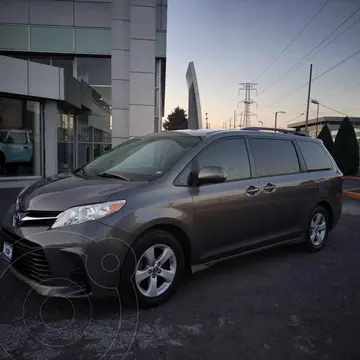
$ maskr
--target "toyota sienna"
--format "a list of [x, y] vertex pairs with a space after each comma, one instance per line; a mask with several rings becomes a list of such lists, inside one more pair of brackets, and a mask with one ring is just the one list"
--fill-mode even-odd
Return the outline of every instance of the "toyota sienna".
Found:
[[186, 271], [212, 264], [220, 260], [290, 242], [301, 242], [309, 251], [316, 252], [324, 247], [330, 230], [334, 228], [340, 217], [342, 208], [342, 174], [321, 141], [314, 139], [303, 133], [261, 128], [250, 128], [237, 131], [185, 130], [157, 133], [129, 140], [77, 170], [43, 179], [22, 190], [14, 204], [3, 219], [1, 237], [2, 258], [7, 261], [12, 272], [42, 295], [51, 296], [80, 297], [89, 296], [104, 297], [118, 289], [124, 300], [144, 307], [155, 306], [169, 299], [179, 285]]

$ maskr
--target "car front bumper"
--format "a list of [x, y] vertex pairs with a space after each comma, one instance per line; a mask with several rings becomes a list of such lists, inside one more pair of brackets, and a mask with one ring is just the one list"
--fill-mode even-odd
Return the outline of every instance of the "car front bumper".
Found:
[[12, 250], [11, 261], [7, 260], [5, 256], [1, 254], [2, 261], [7, 263], [6, 271], [10, 271], [18, 278], [32, 287], [35, 291], [44, 296], [67, 297], [71, 298], [92, 296], [97, 297], [116, 296], [119, 285], [121, 265], [129, 248], [130, 235], [106, 225], [96, 221], [54, 229], [41, 224], [16, 227], [12, 226], [12, 219], [15, 207], [11, 207], [4, 219], [0, 231], [0, 253], [3, 253], [4, 241], [8, 244]]

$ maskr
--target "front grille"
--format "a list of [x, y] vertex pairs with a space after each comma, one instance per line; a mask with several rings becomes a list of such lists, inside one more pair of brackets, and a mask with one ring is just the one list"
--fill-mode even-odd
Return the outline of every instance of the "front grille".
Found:
[[13, 254], [12, 265], [17, 271], [23, 275], [32, 279], [38, 282], [45, 282], [53, 277], [47, 260], [44, 251], [42, 247], [30, 241], [23, 239], [16, 242], [13, 246]]
[[[51, 227], [54, 223], [55, 222], [57, 217], [61, 212], [57, 211], [28, 211], [26, 212], [21, 214], [22, 221], [20, 226], [26, 225], [27, 226], [42, 226]], [[30, 219], [28, 220], [25, 219]]]
[[[11, 243], [13, 248], [13, 253], [11, 265], [14, 269], [24, 276], [42, 284], [53, 286], [56, 279], [59, 281], [59, 276], [54, 276], [50, 269], [43, 247], [33, 242], [23, 238], [8, 231], [4, 228], [0, 228], [5, 233], [4, 241]], [[64, 265], [66, 272], [63, 285], [69, 285], [68, 279], [75, 283], [78, 287], [82, 289], [85, 294], [90, 292], [90, 288], [89, 279], [83, 262], [78, 254], [70, 252], [61, 252], [60, 250], [61, 255], [67, 258], [58, 258]]]
[[25, 212], [26, 217], [27, 216], [36, 217], [56, 217], [62, 212], [56, 211], [31, 211], [33, 210]]

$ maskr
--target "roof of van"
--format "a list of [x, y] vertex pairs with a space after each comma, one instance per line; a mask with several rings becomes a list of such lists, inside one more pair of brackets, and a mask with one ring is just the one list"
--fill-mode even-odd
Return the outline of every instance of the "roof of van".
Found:
[[193, 136], [208, 137], [214, 135], [221, 134], [225, 135], [237, 133], [238, 134], [245, 134], [243, 133], [254, 135], [271, 135], [283, 137], [292, 136], [296, 136], [296, 138], [311, 138], [309, 135], [303, 132], [298, 132], [287, 129], [279, 129], [275, 130], [270, 128], [253, 128], [234, 130], [214, 130], [210, 129], [210, 130], [205, 129], [195, 130], [188, 129], [180, 130], [173, 130], [166, 133], [181, 133]]

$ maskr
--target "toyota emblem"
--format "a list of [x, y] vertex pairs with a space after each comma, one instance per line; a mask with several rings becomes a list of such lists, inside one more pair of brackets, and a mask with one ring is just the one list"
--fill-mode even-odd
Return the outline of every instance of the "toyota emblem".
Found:
[[20, 213], [16, 213], [15, 215], [14, 213], [13, 220], [13, 226], [15, 227], [19, 227], [21, 223], [21, 217]]

